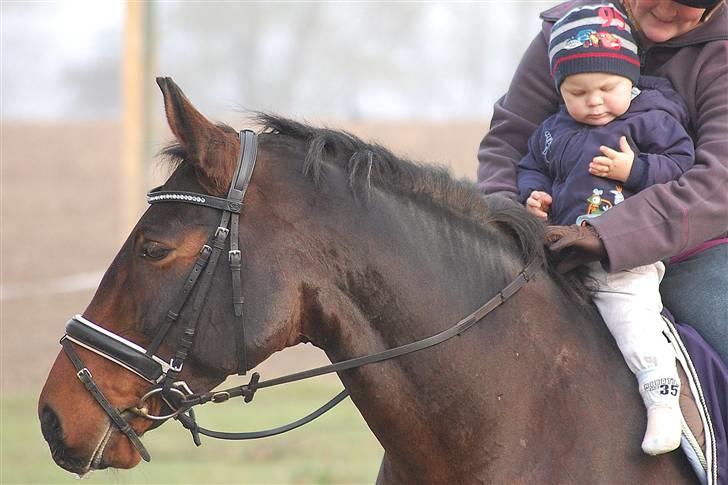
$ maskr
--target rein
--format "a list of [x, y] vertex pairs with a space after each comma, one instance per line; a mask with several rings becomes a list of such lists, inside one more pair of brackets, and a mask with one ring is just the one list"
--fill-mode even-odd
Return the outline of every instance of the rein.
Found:
[[[212, 431], [201, 427], [196, 423], [193, 407], [211, 402], [221, 403], [235, 397], [243, 397], [245, 402], [251, 402], [257, 390], [377, 363], [434, 346], [465, 332], [523, 288], [541, 269], [541, 263], [532, 262], [498, 293], [479, 308], [446, 330], [420, 340], [379, 352], [263, 381], [257, 373], [253, 373], [249, 383], [224, 390], [193, 394], [185, 382], [177, 380], [191, 348], [202, 306], [212, 282], [213, 274], [225, 246], [226, 239], [230, 236], [228, 260], [232, 278], [232, 298], [235, 317], [241, 320], [234, 328], [239, 374], [246, 374], [245, 334], [242, 319], [244, 302], [241, 289], [241, 253], [238, 243], [238, 228], [243, 199], [255, 166], [257, 151], [257, 136], [249, 129], [240, 132], [241, 148], [235, 173], [226, 199], [190, 192], [153, 190], [147, 195], [148, 203], [181, 202], [209, 207], [223, 212], [219, 226], [202, 249], [180, 292], [174, 300], [159, 330], [147, 349], [109, 331], [79, 315], [69, 321], [61, 341], [63, 348], [77, 371], [77, 375], [117, 428], [124, 433], [145, 461], [150, 461], [150, 456], [131, 426], [101, 392], [88, 369], [73, 348], [71, 341], [131, 371], [148, 381], [152, 386], [135, 407], [127, 410], [147, 419], [158, 421], [174, 418], [190, 431], [196, 446], [201, 444], [199, 435], [231, 440], [255, 439], [280, 434], [302, 426], [325, 413], [348, 396], [348, 391], [344, 390], [311, 414], [284, 426], [263, 431], [240, 433]], [[155, 355], [172, 324], [177, 321], [185, 306], [190, 306], [189, 315], [173, 356], [169, 363]], [[171, 410], [170, 414], [157, 416], [149, 414], [145, 401], [157, 394]], [[194, 288], [198, 288], [193, 300], [188, 304]]]

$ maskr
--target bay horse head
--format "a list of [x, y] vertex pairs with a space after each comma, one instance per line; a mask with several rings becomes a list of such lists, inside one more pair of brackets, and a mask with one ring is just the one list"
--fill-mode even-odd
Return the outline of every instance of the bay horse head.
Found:
[[[128, 468], [149, 457], [138, 437], [160, 422], [139, 417], [137, 406], [152, 384], [158, 390], [142, 400], [147, 416], [164, 416], [170, 400], [185, 390], [209, 390], [234, 373], [244, 373], [275, 351], [300, 342], [300, 310], [294, 282], [281, 276], [283, 266], [295, 266], [305, 248], [289, 237], [281, 244], [282, 234], [289, 224], [305, 224], [304, 209], [292, 183], [271, 179], [286, 171], [272, 170], [277, 162], [264, 154], [254, 180], [250, 181], [258, 144], [251, 132], [238, 133], [226, 126], [213, 124], [198, 112], [171, 78], [159, 78], [167, 119], [178, 142], [166, 151], [179, 164], [165, 184], [147, 195], [151, 205], [138, 222], [104, 276], [87, 310], [68, 323], [62, 351], [56, 358], [40, 397], [38, 409], [42, 430], [57, 464], [80, 475], [92, 469], [109, 467]], [[275, 187], [277, 204], [273, 207], [260, 189], [261, 182]], [[246, 258], [244, 266], [245, 283], [241, 284], [241, 251], [269, 256], [255, 260]], [[302, 275], [309, 273], [303, 267], [291, 267]], [[254, 235], [244, 227], [263, 229]], [[241, 326], [245, 297], [245, 330]], [[244, 193], [245, 210], [241, 212]]]

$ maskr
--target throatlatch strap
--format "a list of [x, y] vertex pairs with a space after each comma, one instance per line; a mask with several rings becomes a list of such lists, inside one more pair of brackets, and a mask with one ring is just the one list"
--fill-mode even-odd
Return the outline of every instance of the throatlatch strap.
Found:
[[131, 443], [137, 450], [145, 461], [149, 462], [151, 459], [150, 455], [142, 443], [139, 437], [128, 422], [124, 419], [113, 405], [107, 400], [98, 387], [93, 378], [91, 373], [73, 348], [71, 342], [64, 337], [60, 340], [65, 352], [76, 369], [78, 377], [89, 392], [106, 413], [117, 428], [128, 437]]

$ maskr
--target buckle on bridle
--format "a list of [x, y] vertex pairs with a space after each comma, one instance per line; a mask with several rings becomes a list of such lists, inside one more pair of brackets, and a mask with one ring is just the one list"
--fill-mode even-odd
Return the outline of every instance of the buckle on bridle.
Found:
[[175, 372], [181, 372], [181, 371], [183, 367], [183, 361], [178, 359], [172, 358], [169, 363], [169, 369]]
[[239, 267], [241, 263], [241, 251], [239, 250], [232, 250], [230, 251], [229, 252], [229, 265], [232, 267], [236, 266]]
[[215, 232], [214, 237], [217, 238], [221, 236], [223, 240], [224, 239], [228, 237], [229, 231], [230, 230], [224, 227], [218, 226]]
[[[85, 367], [81, 369], [76, 373], [78, 378], [83, 382], [85, 382], [92, 379], [92, 375], [90, 371], [87, 367]], [[86, 379], [83, 378], [85, 377]]]

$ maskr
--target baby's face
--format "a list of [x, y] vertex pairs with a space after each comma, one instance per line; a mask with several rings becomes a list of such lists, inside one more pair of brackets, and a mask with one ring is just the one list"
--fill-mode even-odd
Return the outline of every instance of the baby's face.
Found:
[[595, 73], [584, 73], [571, 75], [565, 78], [561, 85], [560, 90], [568, 111], [575, 120], [588, 125], [597, 126], [605, 125], [626, 112], [630, 105], [631, 99], [632, 82], [628, 79], [619, 75], [597, 72]]

